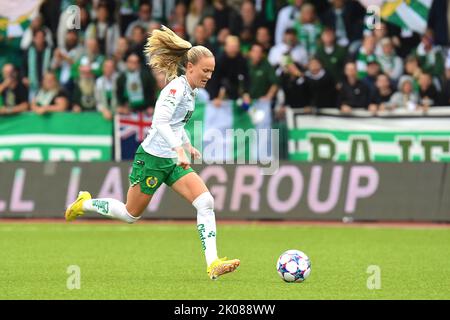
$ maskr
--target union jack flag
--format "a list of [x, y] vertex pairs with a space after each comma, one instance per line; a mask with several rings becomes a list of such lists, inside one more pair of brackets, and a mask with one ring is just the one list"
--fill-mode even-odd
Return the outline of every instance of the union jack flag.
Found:
[[134, 113], [128, 115], [116, 115], [115, 144], [115, 157], [116, 161], [133, 159], [136, 150], [141, 142], [145, 139], [147, 132], [151, 126], [152, 122], [152, 117], [142, 112]]

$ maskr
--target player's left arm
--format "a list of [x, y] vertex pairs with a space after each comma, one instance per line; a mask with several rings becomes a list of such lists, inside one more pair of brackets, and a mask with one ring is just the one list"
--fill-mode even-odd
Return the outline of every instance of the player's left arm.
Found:
[[199, 159], [201, 158], [201, 154], [199, 150], [192, 146], [189, 136], [185, 129], [183, 127], [182, 136], [183, 148], [188, 151], [191, 156], [195, 159]]

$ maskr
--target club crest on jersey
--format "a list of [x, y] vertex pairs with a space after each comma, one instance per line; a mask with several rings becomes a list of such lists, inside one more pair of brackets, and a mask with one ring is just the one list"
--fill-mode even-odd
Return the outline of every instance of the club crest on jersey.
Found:
[[151, 188], [153, 188], [157, 186], [158, 182], [158, 178], [153, 176], [150, 176], [146, 178], [146, 185]]
[[169, 94], [174, 96], [176, 93], [176, 89], [170, 89]]

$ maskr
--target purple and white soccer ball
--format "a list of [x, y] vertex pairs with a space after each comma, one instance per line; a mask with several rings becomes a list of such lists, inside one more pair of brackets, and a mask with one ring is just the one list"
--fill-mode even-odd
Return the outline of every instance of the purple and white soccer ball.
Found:
[[310, 260], [306, 254], [301, 251], [297, 250], [289, 250], [280, 255], [276, 265], [278, 273], [283, 280], [287, 282], [303, 282], [310, 275], [311, 269], [311, 264]]

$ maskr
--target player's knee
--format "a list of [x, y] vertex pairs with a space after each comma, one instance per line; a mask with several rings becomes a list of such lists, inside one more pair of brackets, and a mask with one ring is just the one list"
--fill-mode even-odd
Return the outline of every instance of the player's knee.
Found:
[[198, 212], [209, 212], [213, 210], [214, 208], [214, 199], [210, 192], [205, 192], [200, 195], [192, 202], [193, 206], [197, 209]]

